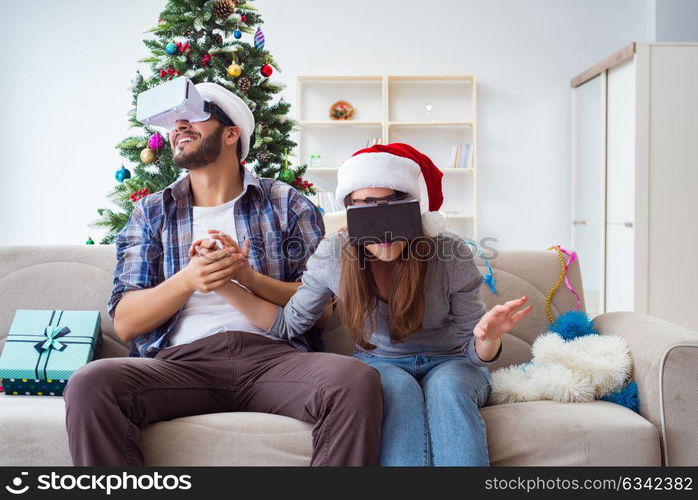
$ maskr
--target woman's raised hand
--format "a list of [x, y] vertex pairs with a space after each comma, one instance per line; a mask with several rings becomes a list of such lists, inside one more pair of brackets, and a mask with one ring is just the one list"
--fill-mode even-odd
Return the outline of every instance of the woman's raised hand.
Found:
[[527, 301], [527, 296], [522, 296], [521, 298], [509, 301], [503, 304], [495, 306], [483, 316], [473, 330], [473, 334], [479, 339], [485, 341], [495, 340], [513, 329], [516, 324], [532, 310], [532, 304], [521, 310], [518, 309]]

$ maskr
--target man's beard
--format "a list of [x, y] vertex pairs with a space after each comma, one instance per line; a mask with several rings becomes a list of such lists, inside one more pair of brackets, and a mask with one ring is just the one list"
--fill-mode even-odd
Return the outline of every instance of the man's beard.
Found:
[[196, 149], [190, 152], [183, 152], [173, 155], [173, 162], [180, 168], [191, 170], [202, 168], [209, 164], [213, 163], [219, 156], [222, 148], [221, 141], [222, 134], [225, 127], [221, 123], [218, 128], [207, 137], [200, 139], [200, 143]]

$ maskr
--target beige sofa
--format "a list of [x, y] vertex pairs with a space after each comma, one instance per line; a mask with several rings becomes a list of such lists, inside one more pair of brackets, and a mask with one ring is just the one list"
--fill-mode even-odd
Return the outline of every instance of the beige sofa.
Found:
[[[641, 415], [620, 406], [603, 401], [569, 404], [544, 401], [482, 407], [481, 413], [487, 425], [491, 463], [499, 465], [698, 465], [698, 334], [667, 322], [631, 312], [614, 312], [597, 317], [594, 324], [604, 334], [617, 334], [628, 340], [634, 359], [634, 377], [638, 384], [641, 401]], [[116, 337], [105, 306], [111, 293], [115, 246], [98, 245], [94, 246], [46, 246], [0, 247], [0, 349], [4, 343], [16, 308], [100, 310], [104, 343], [101, 357], [127, 356], [127, 349]], [[181, 418], [144, 427], [142, 439], [148, 465], [308, 465], [311, 451], [311, 426], [287, 417], [248, 413], [222, 413]], [[0, 405], [0, 465], [71, 465], [64, 425], [64, 403], [62, 397], [8, 396], [1, 394]], [[481, 295], [489, 307], [526, 293], [535, 310], [504, 338], [504, 351], [496, 367], [530, 360], [530, 342], [548, 326], [543, 304], [545, 295], [560, 273], [559, 262], [554, 251], [504, 251], [490, 263], [495, 269], [497, 296], [483, 286]], [[351, 345], [334, 318], [325, 335], [326, 345], [335, 352], [350, 353]], [[573, 296], [563, 288], [554, 296], [553, 307], [555, 315], [574, 308]], [[583, 290], [577, 263], [571, 267], [571, 281], [578, 291]]]

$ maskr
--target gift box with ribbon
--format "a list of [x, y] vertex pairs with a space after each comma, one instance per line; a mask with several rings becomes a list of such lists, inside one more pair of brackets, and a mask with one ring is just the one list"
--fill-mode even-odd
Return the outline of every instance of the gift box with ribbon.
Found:
[[9, 334], [0, 358], [0, 376], [6, 395], [37, 395], [56, 396], [61, 395], [70, 376], [81, 366], [93, 360], [101, 347], [100, 311], [34, 310], [17, 310], [10, 329]]

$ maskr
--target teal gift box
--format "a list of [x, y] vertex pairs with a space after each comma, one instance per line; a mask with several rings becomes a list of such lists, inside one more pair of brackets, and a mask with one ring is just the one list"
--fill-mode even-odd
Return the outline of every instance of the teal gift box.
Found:
[[17, 310], [10, 329], [9, 334], [0, 358], [0, 376], [5, 393], [9, 395], [36, 395], [57, 396], [61, 395], [68, 380], [77, 369], [95, 358], [101, 345], [100, 311], [34, 310]]

